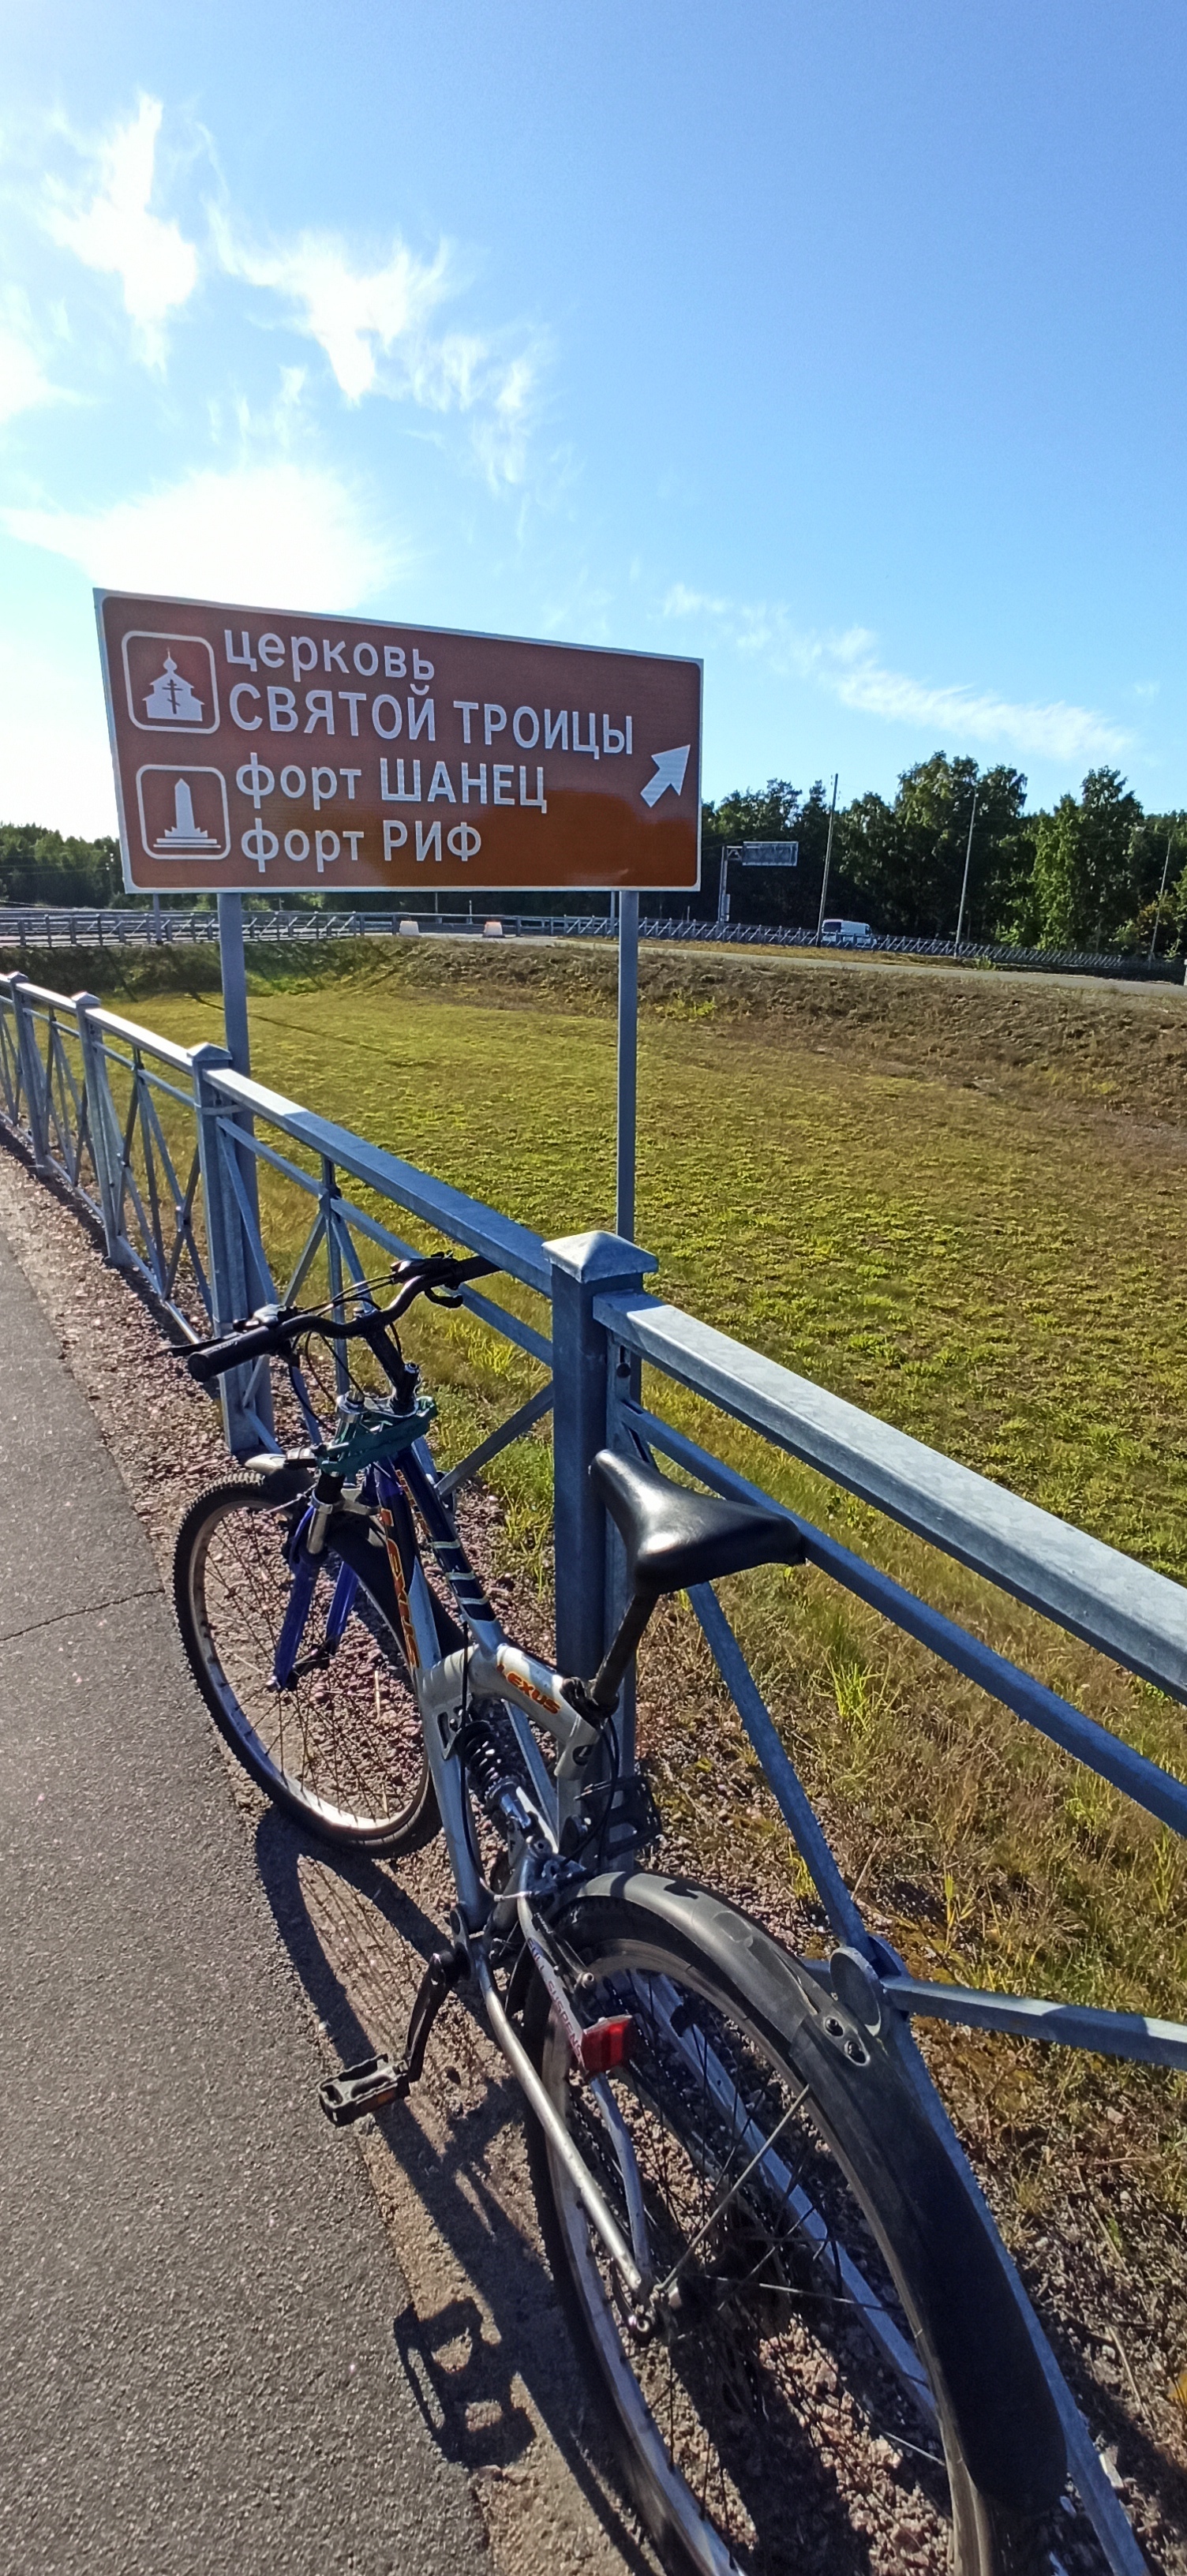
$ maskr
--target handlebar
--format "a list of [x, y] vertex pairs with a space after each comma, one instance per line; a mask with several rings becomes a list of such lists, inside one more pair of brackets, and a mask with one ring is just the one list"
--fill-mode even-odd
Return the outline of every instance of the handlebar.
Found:
[[250, 1319], [223, 1336], [192, 1346], [185, 1354], [188, 1372], [197, 1383], [206, 1384], [236, 1368], [268, 1355], [289, 1358], [298, 1340], [312, 1332], [341, 1342], [359, 1337], [377, 1345], [387, 1340], [389, 1329], [422, 1294], [436, 1304], [460, 1304], [459, 1290], [466, 1280], [495, 1273], [496, 1265], [480, 1257], [466, 1259], [445, 1255], [431, 1255], [399, 1262], [392, 1272], [400, 1292], [387, 1308], [376, 1308], [352, 1319], [337, 1319], [323, 1311], [281, 1310], [266, 1319]]
[[294, 1315], [281, 1326], [281, 1317], [274, 1323], [234, 1330], [222, 1338], [196, 1346], [185, 1353], [188, 1372], [197, 1383], [205, 1385], [222, 1375], [261, 1356], [288, 1354], [290, 1322], [294, 1332], [304, 1323], [313, 1321]]

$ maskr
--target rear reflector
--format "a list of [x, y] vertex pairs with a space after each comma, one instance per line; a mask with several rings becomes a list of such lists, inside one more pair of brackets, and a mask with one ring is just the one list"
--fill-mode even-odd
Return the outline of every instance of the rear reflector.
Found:
[[626, 2063], [631, 2053], [634, 2030], [633, 2016], [606, 2017], [583, 2031], [579, 2051], [579, 2062], [585, 2074], [594, 2075], [603, 2074]]

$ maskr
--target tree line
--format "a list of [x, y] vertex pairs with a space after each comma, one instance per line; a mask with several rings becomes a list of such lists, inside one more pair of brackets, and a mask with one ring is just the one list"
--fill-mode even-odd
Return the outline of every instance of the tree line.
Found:
[[[952, 937], [956, 930], [966, 858], [970, 861], [963, 938], [1037, 948], [1148, 951], [1153, 939], [1160, 954], [1187, 946], [1187, 812], [1147, 813], [1118, 772], [1104, 767], [1088, 772], [1077, 797], [1066, 793], [1050, 811], [1025, 812], [1027, 777], [1004, 764], [981, 770], [974, 759], [937, 753], [903, 772], [893, 802], [869, 791], [836, 812], [828, 889], [828, 912], [861, 918], [886, 935]], [[829, 798], [821, 780], [805, 791], [774, 777], [761, 789], [740, 790], [704, 807], [702, 887], [699, 897], [646, 898], [646, 909], [715, 914], [722, 853], [745, 840], [796, 839], [800, 859], [795, 869], [733, 871], [730, 888], [733, 919], [814, 928], [818, 919], [829, 825]], [[118, 844], [110, 835], [88, 840], [31, 825], [0, 825], [0, 902], [37, 906], [144, 901], [124, 896]], [[583, 908], [582, 897], [516, 894], [514, 908], [535, 912]], [[352, 900], [330, 893], [330, 904]]]
[[[869, 791], [836, 812], [828, 891], [828, 913], [859, 917], [885, 935], [954, 936], [967, 854], [970, 861], [963, 938], [1029, 947], [1092, 950], [1169, 950], [1187, 943], [1187, 812], [1147, 813], [1118, 772], [1104, 767], [1088, 772], [1077, 797], [1066, 793], [1050, 811], [1025, 812], [1027, 777], [1004, 764], [981, 770], [974, 759], [937, 753], [903, 772], [893, 802]], [[746, 840], [797, 839], [800, 861], [795, 871], [745, 871], [731, 874], [731, 917], [814, 927], [818, 918], [829, 822], [829, 801], [823, 781], [803, 793], [786, 780], [772, 779], [760, 790], [739, 791], [703, 808], [703, 909], [714, 909], [722, 851]]]
[[35, 824], [19, 825], [0, 825], [0, 902], [38, 906], [108, 906], [122, 894], [122, 870], [118, 840], [108, 835], [91, 840], [62, 834]]

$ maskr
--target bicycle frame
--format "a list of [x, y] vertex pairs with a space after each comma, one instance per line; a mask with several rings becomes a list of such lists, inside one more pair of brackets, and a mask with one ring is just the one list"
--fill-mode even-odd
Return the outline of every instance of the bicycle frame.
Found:
[[[623, 2179], [633, 2241], [628, 2246], [598, 2185], [557, 2113], [503, 2007], [488, 1955], [491, 1944], [517, 1927], [539, 1956], [547, 1957], [548, 1933], [535, 1911], [535, 1897], [550, 1888], [550, 1863], [561, 1869], [560, 1841], [585, 1784], [582, 1761], [601, 1741], [600, 1731], [566, 1701], [560, 1674], [510, 1641], [490, 1605], [439, 1493], [428, 1445], [418, 1441], [394, 1464], [380, 1463], [367, 1477], [374, 1498], [344, 1502], [381, 1531], [393, 1583], [406, 1662], [420, 1712], [425, 1747], [457, 1894], [456, 1918], [495, 2039], [574, 2182], [589, 2217], [634, 2298], [646, 2292], [652, 2275], [642, 2187], [630, 2137], [603, 2077], [589, 2083]], [[508, 1712], [532, 1790], [511, 1818], [508, 1878], [496, 1895], [480, 1878], [466, 1807], [468, 1792], [458, 1746], [470, 1706], [484, 1699], [497, 1699]], [[300, 1524], [293, 1554], [293, 1588], [276, 1647], [272, 1678], [283, 1689], [295, 1666], [316, 1583], [319, 1553], [308, 1550], [321, 1507], [313, 1501]], [[411, 1504], [420, 1518], [429, 1546], [467, 1626], [465, 1645], [441, 1656], [432, 1594], [417, 1549], [408, 1581], [400, 1542]], [[344, 1562], [339, 1568], [326, 1625], [326, 1642], [335, 1644], [344, 1632], [359, 1578]], [[551, 1777], [533, 1729], [540, 1726], [559, 1748]]]
[[[580, 1755], [599, 1741], [598, 1730], [564, 1700], [561, 1675], [514, 1644], [499, 1623], [457, 1534], [451, 1514], [437, 1491], [432, 1459], [419, 1441], [394, 1464], [380, 1463], [367, 1480], [375, 1490], [339, 1507], [363, 1514], [383, 1535], [401, 1625], [401, 1640], [424, 1731], [424, 1742], [466, 1931], [480, 1933], [496, 1904], [480, 1880], [466, 1827], [457, 1742], [467, 1707], [476, 1699], [498, 1699], [507, 1708], [531, 1786], [533, 1818], [554, 1853], [584, 1785]], [[314, 1502], [304, 1517], [293, 1553], [293, 1590], [277, 1642], [273, 1678], [277, 1688], [285, 1687], [296, 1663], [317, 1576], [319, 1555], [308, 1551], [307, 1536], [319, 1508]], [[408, 1581], [401, 1542], [410, 1504], [420, 1519], [430, 1549], [466, 1626], [465, 1647], [442, 1656], [431, 1592], [417, 1551]], [[344, 1631], [359, 1579], [344, 1563], [338, 1573], [326, 1624], [326, 1643], [334, 1646]], [[559, 1748], [553, 1776], [542, 1757], [533, 1727], [541, 1727]], [[500, 1918], [520, 1891], [513, 1878], [497, 1902]]]

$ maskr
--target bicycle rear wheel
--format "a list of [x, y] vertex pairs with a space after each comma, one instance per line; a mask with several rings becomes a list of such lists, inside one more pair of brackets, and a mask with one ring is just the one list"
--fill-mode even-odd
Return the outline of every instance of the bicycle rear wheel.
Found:
[[277, 1643], [293, 1583], [285, 1551], [306, 1501], [276, 1504], [258, 1482], [226, 1482], [202, 1494], [185, 1514], [175, 1548], [174, 1601], [183, 1644], [200, 1690], [225, 1741], [266, 1795], [325, 1839], [388, 1854], [404, 1853], [430, 1837], [440, 1822], [401, 1641], [366, 1580], [357, 1577], [350, 1614], [337, 1641], [327, 1624], [342, 1564], [331, 1545], [325, 1547], [297, 1661], [288, 1687], [279, 1691], [272, 1680]]
[[[657, 1883], [634, 1879], [618, 1892], [588, 1895], [559, 1927], [562, 1946], [580, 1967], [580, 2018], [629, 2014], [634, 2027], [631, 2060], [609, 2080], [638, 2161], [656, 2276], [672, 2285], [642, 2329], [558, 2153], [533, 2120], [528, 2143], [542, 2234], [576, 2348], [599, 2404], [622, 2476], [667, 2563], [709, 2576], [948, 2576], [1035, 2576], [1049, 2565], [1041, 2515], [992, 2502], [977, 2486], [925, 2334], [913, 2320], [901, 2205], [891, 2176], [839, 2143], [856, 2132], [842, 2046], [833, 2084], [826, 2051], [802, 2045], [804, 1988], [787, 1974], [793, 1964], [753, 1927], [695, 1889], [665, 1888], [666, 1923], [629, 1894]], [[588, 2088], [575, 2076], [568, 2036], [537, 1980], [525, 2011], [525, 2035], [551, 2098], [627, 2235], [629, 2206], [609, 2134]], [[787, 1989], [771, 2024], [781, 1970]], [[707, 1907], [718, 1937], [703, 1940]]]

